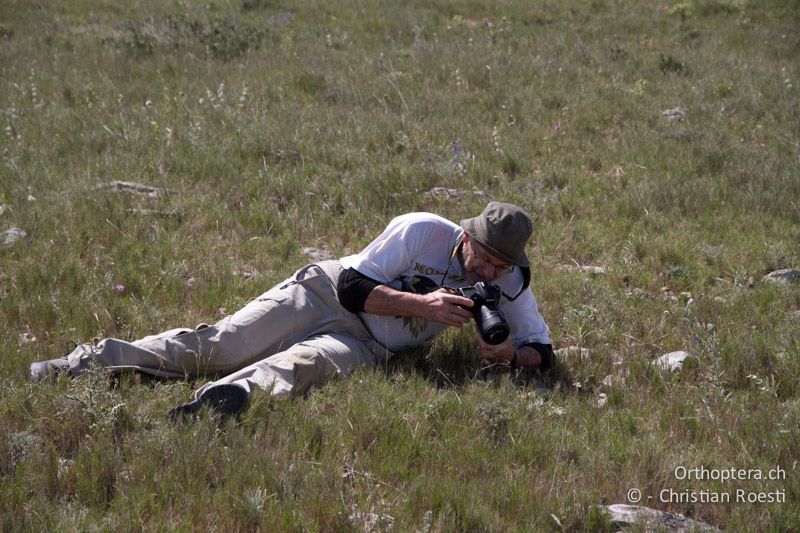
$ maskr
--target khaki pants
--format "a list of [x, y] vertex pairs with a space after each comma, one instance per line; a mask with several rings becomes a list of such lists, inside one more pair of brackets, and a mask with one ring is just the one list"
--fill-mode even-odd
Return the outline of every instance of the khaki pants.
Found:
[[338, 302], [335, 287], [341, 267], [337, 261], [328, 261], [304, 267], [282, 283], [263, 294], [234, 314], [223, 319], [216, 324], [198, 329], [175, 329], [132, 342], [106, 338], [95, 347], [80, 345], [68, 357], [71, 374], [78, 375], [94, 360], [114, 371], [133, 370], [161, 377], [193, 378], [198, 376], [229, 374], [218, 380], [207, 384], [195, 393], [197, 397], [206, 389], [217, 384], [232, 383], [242, 385], [250, 393], [256, 387], [271, 391], [273, 395], [304, 392], [311, 386], [321, 384], [337, 376], [348, 376], [355, 368], [385, 363], [392, 354], [373, 339], [356, 315], [345, 310]]

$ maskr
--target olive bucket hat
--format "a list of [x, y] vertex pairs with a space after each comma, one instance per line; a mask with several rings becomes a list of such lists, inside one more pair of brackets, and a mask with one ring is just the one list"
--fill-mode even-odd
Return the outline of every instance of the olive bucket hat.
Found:
[[469, 236], [477, 241], [496, 257], [511, 264], [529, 268], [529, 261], [525, 253], [525, 246], [532, 233], [532, 222], [526, 212], [516, 205], [498, 202], [490, 202], [479, 216], [462, 220], [460, 225]]

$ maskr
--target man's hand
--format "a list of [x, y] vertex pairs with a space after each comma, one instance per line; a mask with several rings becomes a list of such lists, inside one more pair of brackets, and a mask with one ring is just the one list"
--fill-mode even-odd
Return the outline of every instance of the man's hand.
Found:
[[472, 313], [466, 308], [473, 307], [473, 302], [471, 299], [455, 294], [446, 289], [440, 289], [425, 295], [426, 303], [425, 318], [432, 321], [452, 326], [461, 326], [472, 318]]
[[514, 351], [510, 337], [500, 344], [494, 345], [489, 344], [484, 341], [476, 327], [476, 336], [485, 360], [491, 363], [504, 364], [510, 364]]
[[[500, 344], [496, 345], [490, 345], [483, 340], [476, 328], [476, 333], [477, 339], [485, 360], [491, 363], [500, 364], [511, 364], [515, 352], [510, 337]], [[516, 350], [516, 368], [522, 368], [533, 369], [539, 367], [542, 363], [542, 358], [540, 353], [534, 348], [530, 346], [522, 346]]]

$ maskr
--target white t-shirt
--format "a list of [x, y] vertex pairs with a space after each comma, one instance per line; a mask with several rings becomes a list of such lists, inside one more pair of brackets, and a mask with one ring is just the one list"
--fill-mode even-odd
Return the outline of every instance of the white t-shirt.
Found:
[[[342, 258], [341, 263], [345, 269], [353, 268], [363, 274], [394, 289], [409, 292], [429, 292], [441, 287], [459, 288], [469, 285], [458, 257], [452, 253], [464, 232], [461, 227], [439, 216], [429, 213], [409, 213], [393, 219], [384, 231], [360, 253]], [[512, 343], [515, 347], [534, 342], [550, 344], [549, 329], [539, 312], [536, 300], [530, 288], [526, 288], [517, 298], [510, 302], [523, 288], [524, 278], [520, 267], [491, 281], [501, 288], [506, 296], [501, 298], [500, 309], [510, 326]], [[446, 325], [432, 322], [420, 317], [402, 317], [360, 313], [361, 318], [375, 339], [392, 351], [421, 345], [445, 329]]]

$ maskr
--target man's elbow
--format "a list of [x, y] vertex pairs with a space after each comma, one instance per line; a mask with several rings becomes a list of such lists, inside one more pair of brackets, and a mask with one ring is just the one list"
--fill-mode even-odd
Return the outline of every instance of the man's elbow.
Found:
[[352, 268], [348, 268], [340, 273], [337, 283], [337, 296], [341, 305], [347, 310], [353, 313], [357, 313], [365, 311], [366, 302], [373, 289], [381, 284]]

